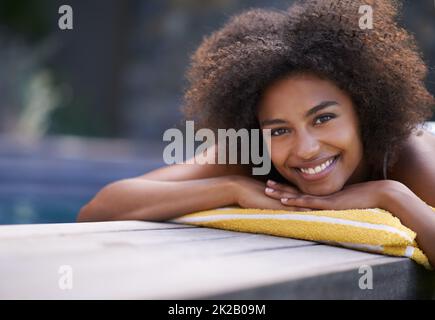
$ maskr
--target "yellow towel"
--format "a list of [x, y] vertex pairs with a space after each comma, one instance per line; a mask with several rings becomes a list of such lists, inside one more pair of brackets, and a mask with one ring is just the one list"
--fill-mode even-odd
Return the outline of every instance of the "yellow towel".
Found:
[[426, 268], [432, 270], [427, 257], [418, 247], [415, 240], [416, 233], [401, 224], [400, 220], [387, 211], [378, 208], [368, 209], [330, 210], [307, 211], [301, 212], [278, 210], [246, 209], [234, 207], [214, 209], [190, 214], [171, 220], [173, 222], [235, 231], [266, 234], [320, 242], [365, 251], [395, 256], [409, 257]]

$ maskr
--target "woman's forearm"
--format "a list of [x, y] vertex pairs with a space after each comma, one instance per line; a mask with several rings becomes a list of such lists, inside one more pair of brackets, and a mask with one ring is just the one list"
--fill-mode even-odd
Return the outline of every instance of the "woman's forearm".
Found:
[[390, 212], [399, 218], [404, 225], [416, 232], [417, 236], [416, 240], [419, 246], [427, 256], [431, 265], [435, 268], [435, 212], [423, 201], [410, 190], [407, 187], [393, 188], [385, 192], [385, 199], [383, 207]]
[[78, 221], [128, 220], [164, 221], [185, 214], [197, 211], [210, 209], [235, 204], [235, 199], [230, 176], [196, 180], [180, 181], [159, 181], [140, 179], [126, 179], [111, 184], [102, 189], [89, 204], [83, 207], [78, 216]]

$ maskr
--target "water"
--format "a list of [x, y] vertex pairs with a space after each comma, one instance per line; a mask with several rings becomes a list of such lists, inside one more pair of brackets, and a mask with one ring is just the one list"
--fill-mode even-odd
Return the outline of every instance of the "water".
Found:
[[23, 224], [46, 223], [67, 223], [76, 221], [76, 217], [81, 207], [88, 202], [89, 197], [65, 197], [61, 198], [57, 197], [37, 197], [24, 196], [26, 197], [3, 199], [0, 202], [0, 225], [5, 224]]
[[94, 195], [106, 185], [117, 180], [138, 176], [157, 168], [161, 166], [161, 162], [138, 158], [122, 160], [114, 159], [105, 159], [91, 160], [78, 158], [73, 160], [46, 155], [41, 152], [38, 154], [33, 153], [26, 156], [22, 155], [6, 154], [0, 157], [0, 225], [18, 224], [63, 223], [69, 223], [76, 222], [77, 214], [83, 206], [91, 200]]

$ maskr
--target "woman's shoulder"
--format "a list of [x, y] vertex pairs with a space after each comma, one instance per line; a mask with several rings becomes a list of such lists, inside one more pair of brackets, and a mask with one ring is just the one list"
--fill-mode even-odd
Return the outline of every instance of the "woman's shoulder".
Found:
[[396, 163], [387, 176], [392, 179], [397, 178], [411, 178], [418, 174], [428, 170], [428, 173], [435, 171], [435, 164], [433, 160], [435, 159], [435, 134], [425, 130], [421, 129], [409, 136], [409, 137], [405, 142], [401, 150]]
[[397, 161], [388, 174], [389, 179], [396, 180], [404, 184], [424, 200], [429, 201], [430, 198], [433, 203], [433, 201], [435, 186], [435, 135], [423, 129], [421, 129], [409, 137], [402, 148]]

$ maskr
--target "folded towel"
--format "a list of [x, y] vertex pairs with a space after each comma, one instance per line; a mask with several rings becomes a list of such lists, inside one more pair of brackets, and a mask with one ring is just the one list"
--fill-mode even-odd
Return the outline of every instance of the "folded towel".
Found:
[[236, 231], [242, 232], [257, 233], [308, 240], [360, 250], [388, 255], [407, 257], [412, 259], [426, 268], [432, 270], [427, 257], [418, 247], [416, 241], [416, 233], [401, 224], [400, 220], [387, 211], [378, 208], [370, 209], [331, 210], [306, 211], [302, 212], [279, 210], [246, 209], [234, 207], [214, 209], [190, 214], [171, 220], [173, 222]]

